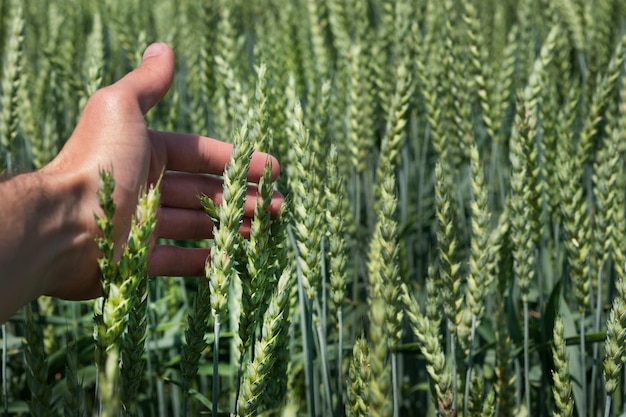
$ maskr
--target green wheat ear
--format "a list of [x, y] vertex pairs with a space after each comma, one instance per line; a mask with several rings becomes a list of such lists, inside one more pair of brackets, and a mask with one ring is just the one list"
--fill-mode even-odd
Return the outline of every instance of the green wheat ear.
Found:
[[626, 358], [626, 351], [624, 347], [626, 343], [626, 303], [624, 295], [626, 294], [626, 277], [624, 273], [626, 266], [622, 266], [615, 269], [621, 272], [616, 281], [615, 286], [617, 294], [613, 300], [611, 310], [607, 322], [607, 327], [605, 345], [605, 357], [603, 363], [605, 388], [606, 392], [605, 409], [605, 416], [608, 416], [611, 409], [612, 400], [615, 393], [619, 386], [621, 374]]
[[[235, 133], [234, 147], [229, 162], [224, 173], [222, 202], [214, 229], [214, 239], [211, 251], [211, 262], [207, 263], [207, 269], [206, 274], [210, 281], [211, 295], [211, 308], [215, 317], [223, 315], [226, 311], [228, 287], [236, 273], [234, 254], [242, 248], [239, 229], [243, 216], [243, 207], [246, 191], [246, 178], [249, 166], [249, 161], [253, 151], [252, 143], [247, 140], [248, 129], [246, 124]], [[213, 207], [208, 213], [210, 217], [216, 214]], [[210, 206], [206, 200], [204, 199], [205, 206]]]
[[126, 412], [130, 415], [136, 415], [138, 406], [138, 396], [141, 392], [141, 385], [144, 381], [145, 373], [145, 363], [144, 354], [148, 319], [147, 315], [148, 311], [148, 244], [156, 227], [156, 215], [160, 199], [160, 180], [140, 197], [135, 215], [132, 221], [127, 245], [121, 259], [128, 259], [129, 271], [125, 279], [131, 282], [133, 293], [129, 295], [127, 329], [122, 338], [120, 353], [122, 364], [121, 373], [122, 391], [120, 397]]
[[364, 417], [369, 415], [370, 407], [370, 399], [369, 388], [371, 377], [369, 349], [366, 340], [361, 338], [356, 340], [353, 347], [353, 355], [349, 370], [349, 375], [347, 389], [346, 416], [350, 417]]
[[[156, 212], [159, 205], [159, 187], [160, 181], [147, 192], [139, 197], [136, 213], [131, 220], [130, 231], [119, 260], [114, 259], [113, 226], [113, 219], [115, 212], [115, 205], [112, 196], [115, 185], [112, 172], [102, 171], [100, 177], [100, 188], [98, 196], [103, 215], [96, 215], [96, 222], [102, 234], [96, 241], [102, 253], [102, 257], [98, 260], [103, 280], [103, 298], [95, 302], [94, 311], [94, 337], [96, 345], [96, 365], [98, 372], [99, 399], [103, 413], [112, 413], [118, 409], [120, 400], [127, 410], [134, 410], [136, 398], [143, 375], [143, 345], [145, 338], [146, 327], [148, 243], [156, 226]], [[112, 361], [117, 364], [114, 368]]]
[[507, 308], [508, 294], [513, 282], [509, 272], [511, 260], [509, 235], [510, 223], [510, 214], [506, 208], [510, 204], [506, 204], [505, 209], [498, 219], [498, 223], [492, 234], [491, 256], [493, 261], [493, 273], [497, 278], [497, 282], [495, 294], [494, 312], [495, 338], [496, 344], [495, 348], [496, 364], [494, 373], [496, 378], [494, 385], [494, 390], [497, 396], [496, 401], [498, 409], [502, 411], [503, 415], [513, 415], [516, 401], [517, 378], [513, 361], [514, 357], [512, 340], [507, 328], [508, 316]]
[[[263, 175], [258, 185], [258, 190], [260, 197], [257, 201], [251, 227], [249, 240], [242, 241], [245, 258], [237, 266], [240, 275], [241, 293], [238, 302], [239, 306], [237, 351], [239, 351], [238, 376], [238, 384], [240, 384], [242, 369], [249, 369], [248, 358], [251, 362], [256, 360], [256, 346], [258, 333], [264, 334], [265, 330], [258, 324], [262, 322], [270, 303], [270, 299], [278, 279], [277, 272], [275, 254], [280, 253], [280, 245], [273, 245], [272, 234], [276, 232], [272, 228], [269, 208], [272, 201], [273, 190], [271, 165], [267, 164], [264, 169]], [[237, 393], [235, 400], [242, 405], [241, 413], [252, 414], [256, 412], [261, 399], [256, 400], [255, 406], [246, 403], [252, 399], [237, 398]], [[257, 372], [256, 378], [266, 377], [265, 372]], [[272, 366], [262, 365], [269, 373]]]
[[472, 235], [469, 265], [470, 269], [467, 282], [467, 306], [477, 321], [476, 327], [483, 316], [485, 309], [485, 298], [494, 279], [489, 272], [490, 250], [492, 244], [489, 231], [491, 220], [491, 215], [488, 210], [487, 203], [487, 188], [484, 182], [483, 167], [480, 161], [477, 147], [473, 143], [470, 149], [472, 200], [471, 206], [472, 218]]
[[[229, 294], [231, 286], [239, 284], [246, 276], [241, 273], [238, 267], [242, 257], [246, 255], [239, 230], [244, 215], [243, 208], [247, 187], [247, 177], [250, 161], [253, 151], [253, 143], [248, 138], [248, 126], [245, 122], [242, 127], [235, 132], [233, 147], [229, 162], [225, 169], [223, 176], [223, 188], [222, 201], [219, 211], [218, 221], [214, 224], [213, 237], [210, 259], [205, 268], [205, 274], [209, 284], [211, 310], [214, 321], [213, 382], [212, 392], [213, 414], [216, 415], [219, 390], [219, 351], [221, 326], [226, 323], [229, 301]], [[234, 304], [235, 308], [239, 308], [239, 304]], [[236, 303], [240, 300], [231, 300]]]
[[193, 384], [197, 376], [199, 363], [201, 355], [208, 345], [205, 336], [209, 329], [208, 317], [211, 315], [210, 292], [208, 278], [200, 280], [193, 304], [193, 309], [187, 317], [187, 324], [184, 332], [185, 338], [185, 342], [181, 349], [181, 367], [182, 389], [184, 397], [183, 402], [183, 416], [187, 416], [187, 410], [189, 401], [192, 397], [192, 391]]
[[11, 172], [19, 168], [16, 158], [16, 151], [15, 147], [18, 134], [19, 114], [18, 116], [20, 82], [22, 73], [22, 62], [24, 31], [25, 23], [22, 13], [22, 7], [18, 6], [12, 16], [8, 44], [5, 52], [4, 65], [2, 73], [1, 93], [0, 134], [0, 174], [6, 171]]
[[[524, 379], [525, 405], [528, 410], [531, 406], [531, 390], [529, 378], [529, 294], [531, 286], [537, 276], [536, 265], [536, 252], [542, 233], [542, 199], [546, 180], [540, 174], [540, 156], [537, 136], [538, 132], [541, 101], [541, 90], [545, 83], [546, 71], [552, 60], [557, 39], [560, 32], [560, 26], [556, 25], [551, 28], [542, 46], [539, 57], [534, 60], [526, 87], [518, 94], [517, 109], [511, 138], [510, 153], [510, 160], [512, 168], [510, 209], [512, 222], [511, 235], [513, 243], [514, 271], [520, 291], [524, 313]], [[525, 1], [524, 5], [528, 10], [529, 6]]]
[[578, 147], [576, 157], [579, 161], [579, 166], [583, 166], [592, 160], [591, 156], [595, 154], [596, 149], [598, 142], [597, 138], [601, 136], [603, 127], [601, 122], [605, 119], [605, 114], [610, 104], [611, 98], [615, 93], [617, 85], [623, 66], [626, 61], [626, 35], [623, 35], [616, 47], [607, 69], [597, 85], [592, 98], [588, 115], [581, 133]]
[[569, 359], [566, 348], [566, 341], [564, 335], [564, 326], [561, 317], [558, 317], [554, 326], [554, 336], [553, 340], [552, 353], [554, 364], [554, 369], [552, 373], [554, 381], [553, 390], [555, 405], [554, 417], [568, 417], [572, 415], [574, 407], [574, 400], [572, 394], [572, 382], [569, 370]]
[[41, 417], [52, 416], [51, 401], [51, 389], [48, 383], [48, 366], [47, 355], [44, 349], [43, 331], [41, 325], [37, 322], [40, 318], [39, 313], [34, 313], [30, 304], [25, 307], [26, 316], [25, 339], [26, 344], [25, 351], [25, 359], [28, 370], [27, 381], [31, 394], [31, 398], [29, 404], [29, 409], [32, 416], [37, 417]]
[[[433, 321], [430, 317], [422, 315], [419, 304], [410, 293], [406, 285], [402, 285], [401, 294], [403, 304], [412, 329], [419, 342], [421, 351], [427, 361], [426, 370], [432, 383], [431, 388], [433, 392], [433, 400], [438, 411], [442, 416], [451, 417], [455, 415], [454, 399], [455, 395], [453, 387], [453, 376], [450, 368], [447, 364], [446, 358], [443, 347], [440, 342], [439, 333], [439, 321]], [[434, 279], [428, 277], [427, 284], [430, 288], [427, 292], [434, 295], [435, 291]]]
[[83, 385], [78, 376], [79, 365], [79, 361], [76, 343], [75, 341], [67, 345], [66, 356], [66, 372], [65, 379], [67, 386], [68, 393], [64, 398], [63, 402], [64, 408], [64, 415], [70, 417], [79, 417], [85, 415], [84, 408], [85, 401], [84, 394]]
[[288, 267], [283, 272], [272, 295], [267, 309], [261, 320], [261, 337], [254, 347], [254, 359], [246, 367], [243, 375], [241, 396], [239, 400], [239, 411], [241, 416], [252, 416], [257, 415], [259, 411], [266, 411], [280, 404], [281, 398], [270, 398], [264, 394], [268, 384], [273, 383], [278, 384], [274, 370], [283, 366], [278, 362], [284, 358], [284, 354], [287, 350], [289, 321], [289, 299], [295, 276]]
[[456, 335], [457, 317], [460, 317], [461, 299], [462, 295], [460, 291], [460, 276], [459, 272], [461, 265], [458, 259], [458, 249], [457, 232], [455, 224], [454, 212], [450, 200], [454, 197], [450, 196], [452, 188], [450, 184], [451, 179], [444, 176], [443, 163], [438, 162], [435, 167], [435, 193], [437, 226], [437, 239], [439, 266], [435, 284], [441, 292], [441, 297], [449, 331], [451, 335]]
[[254, 343], [254, 338], [257, 325], [264, 315], [269, 297], [277, 278], [271, 275], [274, 271], [271, 263], [273, 260], [269, 251], [270, 233], [271, 235], [269, 209], [273, 193], [273, 188], [271, 180], [271, 167], [268, 163], [265, 168], [258, 189], [260, 197], [255, 208], [249, 240], [242, 242], [245, 251], [246, 263], [239, 266], [239, 270], [242, 271], [241, 282], [242, 289], [241, 302], [241, 311], [239, 319], [239, 334], [241, 338], [242, 348], [241, 353], [242, 357], [247, 354], [246, 350]]

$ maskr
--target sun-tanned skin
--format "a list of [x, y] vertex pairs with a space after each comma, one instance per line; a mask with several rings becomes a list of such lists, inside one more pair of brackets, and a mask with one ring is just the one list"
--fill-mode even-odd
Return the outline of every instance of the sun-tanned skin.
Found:
[[[181, 240], [211, 238], [212, 226], [196, 195], [203, 193], [220, 203], [221, 181], [216, 175], [222, 174], [233, 147], [214, 139], [196, 135], [152, 131], [146, 127], [144, 114], [166, 94], [171, 84], [174, 71], [174, 54], [164, 43], [156, 43], [146, 49], [141, 65], [116, 83], [98, 91], [87, 102], [76, 128], [57, 157], [40, 171], [19, 175], [0, 184], [0, 322], [4, 322], [20, 307], [43, 294], [68, 299], [87, 299], [101, 295], [101, 284], [97, 261], [99, 251], [94, 241], [98, 233], [93, 214], [100, 212], [97, 197], [100, 170], [112, 170], [116, 184], [114, 197], [117, 207], [115, 219], [115, 245], [119, 248], [126, 239], [140, 191], [157, 180], [161, 173], [165, 171], [161, 186], [161, 204], [158, 214], [156, 236]], [[183, 248], [166, 245], [153, 246], [149, 261], [149, 274], [157, 275], [192, 276], [202, 274], [209, 250]], [[275, 157], [255, 151], [251, 161], [248, 177], [251, 182], [258, 181], [266, 164], [270, 162], [274, 180], [279, 176], [279, 165]], [[241, 232], [246, 236], [255, 205], [256, 189], [249, 186]], [[276, 215], [282, 202], [282, 195], [275, 193], [270, 210]]]

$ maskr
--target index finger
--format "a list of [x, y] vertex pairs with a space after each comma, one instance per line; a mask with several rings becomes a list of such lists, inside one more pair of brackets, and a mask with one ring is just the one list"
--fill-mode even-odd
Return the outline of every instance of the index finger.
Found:
[[[180, 133], [150, 131], [151, 135], [158, 137], [164, 144], [167, 157], [166, 170], [195, 173], [222, 175], [232, 153], [233, 145], [225, 142], [203, 136]], [[265, 165], [271, 164], [273, 182], [279, 177], [280, 167], [276, 158], [264, 152], [255, 151], [252, 155], [248, 173], [248, 180], [252, 182], [258, 182], [262, 176]]]

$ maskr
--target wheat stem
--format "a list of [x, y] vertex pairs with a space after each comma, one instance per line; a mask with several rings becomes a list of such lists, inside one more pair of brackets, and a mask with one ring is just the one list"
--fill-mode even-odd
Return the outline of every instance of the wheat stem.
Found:
[[[313, 384], [313, 370], [311, 316], [308, 312], [311, 312], [310, 298], [305, 297], [305, 286], [300, 262], [296, 262], [297, 285], [298, 297], [300, 308], [300, 323], [303, 340], [303, 345], [302, 345], [304, 361], [306, 394], [308, 413], [311, 417], [316, 416], [315, 411], [315, 392]], [[287, 227], [288, 238], [297, 258], [299, 257], [296, 237], [290, 226]]]
[[320, 361], [322, 369], [322, 375], [326, 404], [326, 412], [332, 414], [333, 407], [332, 406], [332, 401], [333, 397], [330, 384], [331, 380], [329, 363], [327, 355], [328, 345], [326, 338], [324, 326], [325, 326], [326, 322], [320, 318], [323, 317], [323, 311], [321, 308], [318, 295], [316, 293], [310, 305], [314, 306], [317, 313], [316, 325], [317, 337], [317, 348], [320, 354]]
[[218, 415], [219, 385], [219, 354], [220, 332], [221, 322], [220, 324], [221, 314], [217, 313], [214, 317], [214, 340], [213, 351], [212, 390], [212, 416], [217, 417]]
[[7, 370], [8, 356], [8, 341], [7, 326], [5, 322], [2, 325], [2, 383], [3, 401], [4, 411], [5, 415], [8, 415], [9, 399], [9, 387]]

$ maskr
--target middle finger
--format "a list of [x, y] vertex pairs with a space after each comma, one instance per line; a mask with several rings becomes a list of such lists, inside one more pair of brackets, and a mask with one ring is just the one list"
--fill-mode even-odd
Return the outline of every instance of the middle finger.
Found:
[[[167, 207], [160, 207], [159, 209], [155, 235], [160, 238], [179, 240], [194, 240], [209, 239], [213, 238], [213, 234], [214, 226], [212, 222], [203, 210], [173, 208]], [[251, 220], [249, 217], [244, 217], [239, 229], [239, 233], [244, 237], [249, 237]]]
[[[218, 205], [221, 203], [223, 191], [223, 183], [222, 179], [213, 176], [200, 174], [193, 174], [167, 171], [164, 175], [161, 185], [161, 205], [165, 207], [180, 208], [200, 210], [202, 206], [198, 197], [199, 195], [203, 194], [209, 197]], [[249, 184], [248, 183], [244, 205], [244, 215], [250, 217], [254, 215], [257, 200], [260, 196], [256, 186]], [[274, 216], [280, 208], [283, 198], [279, 192], [274, 191], [269, 210]]]

